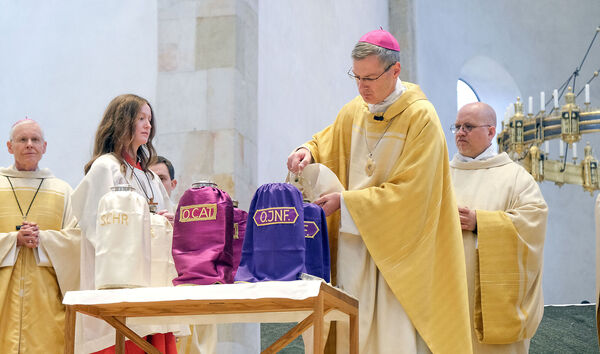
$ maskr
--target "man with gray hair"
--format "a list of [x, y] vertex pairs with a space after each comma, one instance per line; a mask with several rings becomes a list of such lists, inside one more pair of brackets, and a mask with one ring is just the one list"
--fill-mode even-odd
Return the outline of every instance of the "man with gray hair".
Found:
[[[400, 81], [399, 45], [391, 34], [383, 30], [375, 30], [364, 35], [355, 46], [352, 55], [353, 64], [347, 74], [357, 83], [359, 95], [340, 110], [336, 121], [288, 156], [287, 167], [293, 173], [299, 174], [310, 163], [322, 163], [336, 174], [346, 191], [323, 195], [314, 202], [321, 205], [329, 219], [328, 226], [333, 264], [332, 278], [343, 289], [359, 299], [359, 353], [418, 353], [431, 352], [470, 353], [470, 335], [466, 278], [460, 226], [451, 181], [445, 136], [434, 108], [417, 85]], [[347, 353], [343, 340], [338, 336], [337, 349]]]
[[65, 309], [61, 299], [65, 292], [78, 289], [79, 277], [80, 234], [76, 226], [76, 221], [71, 211], [71, 188], [67, 183], [53, 176], [49, 169], [39, 169], [38, 164], [46, 150], [47, 145], [40, 126], [30, 118], [16, 122], [12, 127], [7, 145], [9, 153], [14, 155], [14, 166], [0, 169], [0, 256], [0, 346], [3, 353], [58, 353], [64, 351], [64, 323]]
[[496, 115], [491, 106], [481, 102], [464, 105], [459, 111], [455, 122], [451, 127], [458, 151], [450, 163], [458, 204], [465, 250], [474, 353], [528, 353], [530, 339], [535, 333], [543, 315], [542, 275], [543, 251], [548, 209], [537, 183], [527, 171], [509, 158], [505, 152], [497, 154], [492, 145], [496, 132]]

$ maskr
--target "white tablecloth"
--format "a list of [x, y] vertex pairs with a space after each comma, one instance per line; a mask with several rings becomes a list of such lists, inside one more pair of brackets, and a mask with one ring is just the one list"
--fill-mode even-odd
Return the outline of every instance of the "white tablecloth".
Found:
[[[89, 305], [134, 302], [149, 302], [187, 300], [235, 300], [273, 298], [281, 298], [295, 300], [301, 300], [318, 296], [322, 281], [316, 280], [280, 281], [253, 283], [225, 284], [169, 287], [75, 291], [67, 292], [63, 300], [64, 305]], [[298, 322], [307, 317], [312, 311], [284, 311], [280, 312], [268, 312], [174, 316], [140, 317], [127, 317], [127, 324], [198, 324], [221, 323], [268, 322]], [[329, 320], [348, 321], [348, 316], [336, 310], [329, 313], [325, 318]]]

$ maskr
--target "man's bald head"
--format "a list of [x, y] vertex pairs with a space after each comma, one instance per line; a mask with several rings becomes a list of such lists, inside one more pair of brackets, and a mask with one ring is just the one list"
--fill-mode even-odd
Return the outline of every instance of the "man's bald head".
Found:
[[14, 155], [15, 164], [15, 168], [20, 171], [34, 171], [38, 168], [38, 164], [46, 150], [47, 144], [44, 139], [42, 130], [38, 123], [29, 119], [15, 123], [11, 128], [10, 139], [7, 143], [8, 152]]
[[17, 128], [19, 126], [27, 124], [33, 124], [37, 126], [37, 128], [41, 134], [43, 139], [44, 136], [43, 131], [41, 127], [35, 120], [27, 118], [20, 120], [13, 124], [9, 133], [9, 139], [11, 142], [14, 138], [15, 131]]
[[485, 103], [481, 102], [475, 102], [464, 105], [458, 112], [458, 116], [466, 114], [471, 114], [477, 117], [480, 124], [487, 124], [491, 125], [495, 127], [497, 123], [496, 113], [493, 108], [489, 105]]
[[458, 112], [455, 124], [458, 129], [455, 134], [455, 142], [460, 154], [468, 157], [475, 158], [489, 147], [496, 132], [496, 114], [492, 107], [482, 102], [475, 102], [463, 106]]

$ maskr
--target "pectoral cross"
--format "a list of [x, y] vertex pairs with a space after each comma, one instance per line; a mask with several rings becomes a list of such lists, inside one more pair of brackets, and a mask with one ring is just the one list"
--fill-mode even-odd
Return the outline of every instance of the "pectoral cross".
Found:
[[157, 209], [158, 203], [154, 202], [152, 197], [148, 200], [149, 210], [152, 213], [156, 213]]

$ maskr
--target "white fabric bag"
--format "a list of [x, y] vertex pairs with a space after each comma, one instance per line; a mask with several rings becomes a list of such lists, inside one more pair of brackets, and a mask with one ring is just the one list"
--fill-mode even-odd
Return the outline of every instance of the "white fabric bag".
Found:
[[113, 187], [111, 192], [104, 195], [99, 202], [98, 208], [95, 239], [89, 239], [95, 249], [95, 284], [97, 289], [144, 287], [150, 286], [151, 256], [150, 221], [149, 207], [144, 198], [135, 192], [124, 187]]
[[169, 221], [164, 216], [156, 214], [150, 214], [151, 222], [151, 287], [168, 287], [173, 286], [172, 280], [178, 275], [173, 261], [172, 250], [173, 228]]

